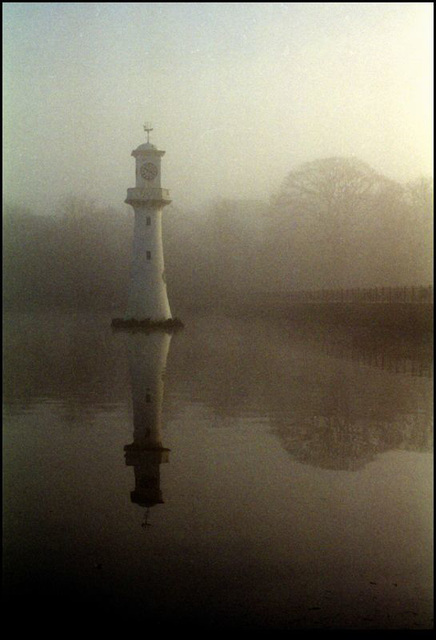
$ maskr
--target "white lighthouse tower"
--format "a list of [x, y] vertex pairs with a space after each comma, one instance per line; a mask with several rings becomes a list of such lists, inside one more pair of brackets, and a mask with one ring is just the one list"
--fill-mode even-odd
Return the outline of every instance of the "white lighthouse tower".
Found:
[[162, 209], [171, 202], [168, 190], [161, 187], [161, 159], [165, 153], [149, 142], [149, 135], [152, 130], [150, 123], [145, 123], [144, 128], [147, 134], [147, 142], [137, 147], [132, 153], [136, 161], [136, 183], [134, 188], [128, 188], [125, 202], [133, 207], [135, 216], [134, 225], [133, 251], [130, 287], [125, 321], [149, 322], [158, 324], [167, 321], [171, 321], [172, 316], [168, 299], [165, 277], [162, 231]]

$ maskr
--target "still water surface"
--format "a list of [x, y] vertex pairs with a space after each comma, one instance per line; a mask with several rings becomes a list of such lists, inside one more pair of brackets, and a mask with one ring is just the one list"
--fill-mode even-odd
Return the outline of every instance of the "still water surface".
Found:
[[4, 320], [4, 580], [6, 600], [16, 625], [46, 623], [61, 615], [64, 624], [136, 624], [143, 628], [232, 629], [355, 628], [432, 629], [433, 456], [431, 350], [427, 341], [376, 336], [250, 320], [185, 317], [186, 329], [174, 335], [114, 332], [106, 315], [63, 316], [10, 314]]

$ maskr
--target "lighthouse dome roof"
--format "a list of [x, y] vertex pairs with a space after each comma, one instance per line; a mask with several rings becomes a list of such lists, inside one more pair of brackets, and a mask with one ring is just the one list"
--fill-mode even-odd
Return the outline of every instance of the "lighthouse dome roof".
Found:
[[147, 142], [138, 146], [136, 150], [140, 151], [145, 150], [152, 150], [157, 149], [157, 147], [149, 142]]

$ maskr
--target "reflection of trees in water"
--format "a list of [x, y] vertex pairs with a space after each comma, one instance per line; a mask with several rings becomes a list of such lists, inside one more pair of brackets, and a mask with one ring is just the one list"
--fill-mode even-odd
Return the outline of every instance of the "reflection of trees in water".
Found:
[[327, 360], [332, 368], [325, 372], [325, 382], [321, 391], [300, 385], [288, 390], [287, 397], [282, 399], [282, 413], [271, 413], [272, 430], [279, 438], [286, 450], [298, 461], [327, 469], [342, 470], [358, 470], [380, 454], [395, 449], [427, 452], [432, 449], [431, 392], [430, 385], [424, 393], [419, 381], [410, 381], [405, 377], [385, 378], [384, 374], [365, 375], [365, 370], [358, 370], [351, 364], [343, 368], [340, 361]]
[[114, 339], [107, 317], [87, 314], [13, 313], [6, 316], [4, 324], [4, 399], [10, 412], [22, 407], [27, 408], [46, 402], [53, 403], [59, 407], [65, 420], [73, 422], [81, 417], [89, 419], [107, 405], [126, 402], [126, 368], [123, 338]]
[[[318, 328], [298, 329], [255, 319], [187, 319], [185, 331], [174, 339], [169, 363], [165, 404], [166, 419], [176, 415], [184, 404], [179, 401], [182, 396], [189, 403], [200, 403], [212, 409], [217, 425], [233, 426], [236, 418], [256, 416], [268, 420], [288, 451], [298, 459], [322, 466], [353, 468], [381, 452], [396, 448], [426, 451], [432, 446], [431, 425], [432, 387], [428, 375], [415, 375], [404, 366], [386, 366], [386, 361], [414, 363], [415, 369], [428, 372], [432, 354], [427, 339], [336, 331]], [[129, 395], [124, 338], [111, 332], [108, 318], [50, 318], [41, 313], [41, 322], [34, 316], [17, 320], [5, 327], [4, 378], [4, 397], [6, 404], [19, 401], [25, 409], [47, 400], [59, 403], [63, 419], [75, 422], [82, 416], [87, 421], [113, 403], [124, 406]]]
[[432, 335], [387, 335], [381, 332], [349, 332], [348, 338], [342, 334], [330, 333], [324, 335], [318, 343], [324, 352], [329, 355], [335, 357], [350, 359], [364, 365], [374, 367], [391, 372], [414, 376], [431, 378], [433, 371]]
[[[431, 416], [432, 392], [428, 375], [414, 376], [407, 366], [385, 366], [387, 362], [413, 362], [418, 370], [428, 371], [427, 365], [431, 357], [427, 339], [335, 331], [331, 328], [289, 329], [285, 331], [262, 322], [224, 321], [206, 324], [206, 331], [199, 330], [195, 337], [195, 348], [181, 352], [175, 349], [170, 376], [177, 376], [178, 371], [185, 371], [186, 394], [194, 401], [208, 405], [219, 419], [216, 424], [230, 426], [240, 417], [262, 416], [269, 421], [274, 432], [291, 455], [302, 462], [330, 469], [356, 469], [363, 466], [378, 454], [394, 449], [429, 451], [432, 445]], [[178, 411], [171, 401], [170, 395], [167, 403], [170, 411]]]
[[316, 415], [309, 417], [302, 417], [300, 421], [291, 424], [277, 422], [273, 423], [273, 431], [280, 439], [285, 449], [297, 461], [326, 469], [355, 471], [362, 468], [378, 455], [393, 449], [419, 451], [429, 451], [432, 447], [432, 431], [429, 416], [422, 414], [400, 416], [397, 423], [360, 419], [342, 415], [328, 416]]

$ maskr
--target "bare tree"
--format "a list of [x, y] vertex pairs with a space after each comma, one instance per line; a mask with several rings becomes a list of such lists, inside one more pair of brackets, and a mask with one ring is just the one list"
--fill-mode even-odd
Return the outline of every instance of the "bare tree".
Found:
[[381, 219], [381, 209], [390, 210], [389, 219], [394, 219], [399, 206], [403, 206], [403, 189], [399, 184], [381, 175], [364, 162], [355, 158], [343, 158], [333, 157], [306, 163], [290, 172], [286, 177], [279, 192], [272, 199], [272, 211], [283, 236], [288, 228], [288, 250], [294, 252], [294, 260], [305, 272], [305, 281], [311, 286], [357, 286], [359, 279], [365, 273], [363, 285], [375, 284], [378, 275], [369, 268], [371, 263], [371, 249], [379, 246], [378, 232]]
[[336, 245], [340, 242], [344, 231], [354, 227], [361, 227], [371, 213], [374, 197], [392, 186], [392, 182], [379, 174], [367, 164], [355, 158], [341, 158], [333, 157], [306, 163], [289, 173], [283, 182], [280, 192], [273, 199], [273, 206], [292, 215], [294, 227], [302, 227], [311, 232], [321, 231], [326, 242], [332, 242]]

